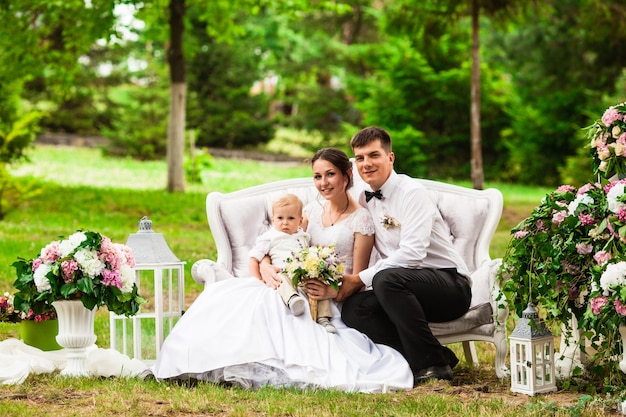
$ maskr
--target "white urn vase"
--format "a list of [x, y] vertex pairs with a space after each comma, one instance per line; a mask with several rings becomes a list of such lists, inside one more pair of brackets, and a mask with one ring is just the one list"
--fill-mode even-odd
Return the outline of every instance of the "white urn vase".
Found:
[[80, 300], [62, 300], [51, 303], [57, 312], [58, 322], [58, 335], [55, 337], [59, 345], [66, 349], [67, 355], [67, 364], [61, 372], [61, 376], [88, 376], [89, 372], [85, 367], [85, 363], [87, 352], [87, 348], [93, 345], [97, 339], [94, 330], [95, 308], [91, 310], [87, 309]]

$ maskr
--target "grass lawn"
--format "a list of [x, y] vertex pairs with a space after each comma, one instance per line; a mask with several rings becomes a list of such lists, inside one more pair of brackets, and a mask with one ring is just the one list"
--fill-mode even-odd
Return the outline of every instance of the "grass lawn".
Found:
[[[561, 392], [533, 398], [510, 393], [508, 380], [498, 381], [493, 370], [493, 348], [487, 344], [477, 344], [482, 366], [471, 370], [462, 359], [451, 384], [434, 382], [410, 391], [385, 394], [350, 394], [330, 390], [308, 391], [265, 389], [250, 391], [204, 384], [188, 387], [132, 379], [60, 378], [56, 375], [31, 375], [24, 384], [16, 386], [0, 386], [0, 415], [22, 416], [31, 415], [84, 416], [97, 414], [139, 416], [152, 415], [263, 416], [372, 416], [431, 416], [604, 415], [610, 409], [615, 410], [617, 400], [605, 397], [583, 397], [577, 392]], [[205, 199], [209, 191], [228, 192], [253, 185], [286, 178], [309, 176], [310, 170], [307, 164], [283, 164], [215, 159], [212, 168], [203, 173], [204, 184], [189, 185], [186, 193], [165, 193], [166, 171], [165, 162], [139, 162], [127, 159], [104, 159], [97, 150], [43, 146], [35, 148], [30, 162], [14, 169], [15, 175], [39, 179], [41, 185], [38, 194], [12, 211], [0, 223], [0, 292], [11, 291], [15, 273], [11, 265], [18, 257], [33, 258], [44, 245], [62, 235], [68, 235], [79, 229], [99, 231], [116, 242], [125, 243], [129, 234], [136, 232], [139, 219], [146, 215], [152, 220], [155, 232], [163, 234], [173, 252], [185, 263], [186, 301], [188, 306], [202, 289], [191, 279], [190, 268], [197, 259], [217, 257], [206, 218]], [[549, 189], [487, 183], [487, 187], [498, 187], [505, 195], [505, 210], [491, 248], [492, 258], [503, 256], [511, 228], [530, 213]], [[96, 315], [97, 344], [101, 347], [109, 347], [108, 313], [102, 308]], [[19, 325], [0, 323], [0, 340], [18, 336]], [[460, 346], [451, 346], [460, 355]]]

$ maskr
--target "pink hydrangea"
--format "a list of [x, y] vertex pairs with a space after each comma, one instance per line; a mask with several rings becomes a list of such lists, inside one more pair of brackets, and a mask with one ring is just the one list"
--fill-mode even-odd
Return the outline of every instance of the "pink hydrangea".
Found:
[[580, 187], [577, 193], [577, 195], [582, 195], [586, 193], [590, 190], [594, 188], [594, 185], [588, 183]]
[[576, 243], [576, 249], [578, 253], [582, 255], [591, 253], [593, 249], [593, 245], [580, 242], [582, 243]]
[[626, 305], [622, 304], [617, 298], [615, 299], [614, 300], [614, 306], [617, 313], [623, 316], [626, 316]]
[[609, 261], [611, 258], [611, 254], [605, 251], [602, 250], [595, 253], [593, 257], [596, 262], [598, 265], [602, 265]]
[[554, 191], [558, 193], [569, 192], [574, 192], [576, 188], [570, 185], [561, 185]]
[[32, 266], [32, 270], [33, 272], [37, 270], [43, 263], [44, 262], [40, 259], [42, 258], [37, 258], [33, 260]]
[[612, 124], [617, 120], [622, 120], [622, 117], [618, 110], [613, 106], [610, 106], [604, 113], [601, 119], [604, 125], [608, 127]]
[[72, 277], [73, 273], [79, 269], [78, 263], [74, 260], [65, 260], [67, 261], [63, 261], [61, 265], [65, 282], [67, 283], [72, 281]]
[[126, 263], [129, 267], [133, 268], [136, 266], [136, 262], [131, 248], [129, 246], [121, 244], [114, 244], [117, 245], [119, 250], [123, 255], [125, 257]]
[[120, 264], [124, 259], [123, 254], [121, 254], [116, 245], [112, 243], [108, 237], [103, 237], [100, 249], [100, 259], [104, 261], [109, 264], [111, 269], [115, 270], [119, 270]]
[[520, 230], [514, 233], [514, 238], [519, 239], [521, 239], [525, 237], [528, 233], [526, 230]]
[[591, 299], [591, 305], [592, 313], [597, 315], [598, 314], [599, 314], [608, 302], [608, 298], [607, 297], [599, 296], [600, 297], [595, 297]]
[[544, 225], [542, 218], [537, 221], [537, 227], [539, 231], [545, 232], [547, 229]]
[[58, 241], [53, 241], [42, 249], [40, 255], [41, 260], [45, 263], [52, 263], [56, 261], [56, 260], [60, 258], [60, 254], [59, 243]]
[[592, 225], [596, 223], [594, 215], [581, 213], [579, 215], [579, 219], [581, 222], [581, 223], [583, 226]]
[[116, 270], [105, 269], [102, 273], [102, 277], [103, 277], [102, 281], [103, 285], [110, 286], [114, 286], [121, 289], [123, 284], [118, 271]]
[[555, 213], [552, 218], [552, 222], [556, 225], [559, 226], [565, 219], [568, 215], [568, 212], [563, 210]]

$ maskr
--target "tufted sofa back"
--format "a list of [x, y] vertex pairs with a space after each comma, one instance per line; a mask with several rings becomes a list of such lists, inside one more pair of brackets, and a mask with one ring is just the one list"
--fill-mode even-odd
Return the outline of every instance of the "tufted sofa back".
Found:
[[[311, 178], [299, 178], [265, 184], [226, 194], [213, 192], [208, 195], [206, 207], [209, 224], [217, 247], [218, 256], [217, 261], [236, 277], [248, 277], [249, 253], [257, 236], [271, 226], [271, 206], [273, 201], [284, 193], [292, 193], [298, 196], [305, 204], [319, 197]], [[439, 209], [447, 226], [454, 246], [462, 256], [471, 273], [490, 260], [489, 251], [490, 241], [497, 227], [502, 212], [503, 200], [502, 195], [497, 189], [476, 190], [429, 180], [415, 179], [428, 189], [431, 197]]]

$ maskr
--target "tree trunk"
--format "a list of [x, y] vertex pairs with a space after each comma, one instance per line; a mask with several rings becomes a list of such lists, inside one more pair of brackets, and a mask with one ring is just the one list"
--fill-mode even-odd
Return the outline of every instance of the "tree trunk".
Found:
[[478, 0], [473, 0], [471, 13], [472, 17], [472, 49], [471, 53], [472, 59], [471, 90], [471, 113], [470, 118], [471, 128], [471, 175], [473, 188], [478, 189], [483, 189], [484, 185], [484, 177], [482, 157], [480, 118], [480, 87], [480, 58], [479, 54], [480, 50], [479, 33], [479, 9]]
[[183, 51], [183, 40], [185, 5], [185, 0], [170, 0], [169, 8], [170, 14], [169, 20], [170, 28], [170, 46], [168, 52], [168, 61], [170, 68], [171, 85], [170, 104], [170, 111], [168, 127], [167, 155], [168, 173], [167, 191], [172, 192], [183, 192], [185, 187], [184, 166], [185, 130], [186, 96], [185, 63]]

